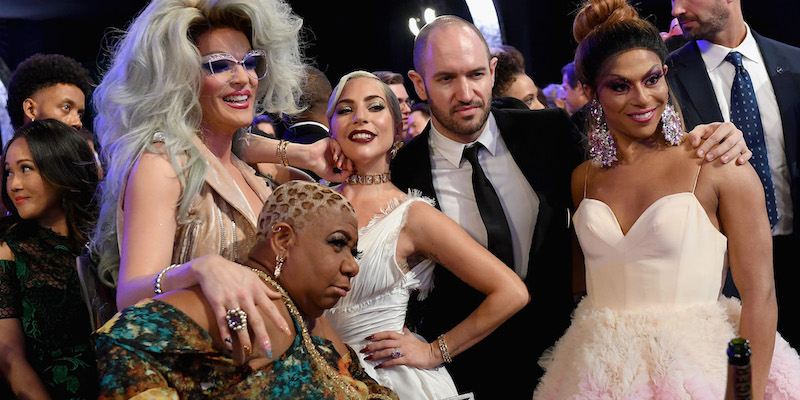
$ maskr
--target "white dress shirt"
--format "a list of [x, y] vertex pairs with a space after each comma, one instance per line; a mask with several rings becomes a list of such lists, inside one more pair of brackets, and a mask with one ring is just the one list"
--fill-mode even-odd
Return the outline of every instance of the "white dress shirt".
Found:
[[762, 123], [770, 171], [774, 188], [779, 219], [771, 231], [774, 236], [792, 234], [793, 216], [790, 187], [790, 176], [785, 153], [784, 135], [780, 112], [774, 90], [758, 45], [751, 32], [750, 27], [746, 26], [746, 37], [740, 45], [732, 49], [703, 40], [697, 42], [717, 99], [724, 121], [730, 121], [730, 104], [731, 90], [735, 73], [735, 67], [724, 59], [730, 51], [737, 51], [743, 55], [743, 65], [749, 74], [754, 88]]
[[[480, 142], [486, 149], [478, 151], [478, 160], [488, 178], [498, 195], [511, 231], [514, 260], [514, 270], [523, 280], [527, 274], [530, 248], [536, 223], [539, 206], [538, 197], [515, 162], [498, 130], [494, 116], [490, 114], [484, 129], [476, 142]], [[431, 123], [429, 143], [431, 150], [431, 159], [433, 184], [442, 212], [454, 220], [481, 245], [487, 247], [488, 243], [487, 232], [480, 215], [475, 198], [472, 182], [472, 168], [470, 163], [462, 157], [463, 149], [471, 144], [460, 143], [447, 138], [437, 131]]]

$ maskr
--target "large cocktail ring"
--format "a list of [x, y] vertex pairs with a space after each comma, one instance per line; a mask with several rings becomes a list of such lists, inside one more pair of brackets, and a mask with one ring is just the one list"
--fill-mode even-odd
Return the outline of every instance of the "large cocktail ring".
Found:
[[402, 357], [402, 353], [400, 349], [395, 348], [392, 352], [391, 355], [392, 358], [395, 359]]
[[242, 330], [247, 328], [247, 314], [240, 308], [227, 310], [226, 319], [228, 325], [231, 330], [236, 331]]

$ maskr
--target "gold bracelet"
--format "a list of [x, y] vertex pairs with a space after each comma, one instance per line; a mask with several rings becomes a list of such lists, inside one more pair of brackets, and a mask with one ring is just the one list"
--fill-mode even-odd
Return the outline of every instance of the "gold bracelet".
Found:
[[445, 363], [451, 363], [452, 359], [449, 354], [448, 348], [445, 339], [444, 334], [443, 334], [438, 337], [438, 343], [443, 359]]
[[167, 272], [182, 265], [180, 264], [173, 264], [166, 267], [159, 272], [156, 276], [154, 283], [154, 291], [157, 296], [163, 293], [161, 286], [162, 280], [164, 276]]
[[289, 142], [285, 140], [281, 140], [279, 144], [277, 149], [277, 153], [279, 160], [280, 164], [284, 167], [290, 166], [288, 162], [287, 147], [289, 143]]

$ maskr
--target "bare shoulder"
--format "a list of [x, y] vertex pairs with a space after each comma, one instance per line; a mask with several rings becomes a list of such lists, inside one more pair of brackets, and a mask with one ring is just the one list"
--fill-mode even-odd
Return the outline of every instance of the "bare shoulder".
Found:
[[198, 285], [191, 288], [171, 291], [159, 296], [154, 297], [154, 299], [171, 305], [181, 311], [193, 320], [205, 330], [210, 331], [215, 327], [215, 318], [212, 310], [201, 290]]
[[12, 261], [16, 258], [10, 248], [5, 241], [2, 242], [0, 242], [0, 260], [5, 260]]
[[593, 167], [594, 160], [587, 160], [574, 169], [571, 176], [571, 192], [573, 201], [575, 208], [583, 198], [586, 182], [588, 170]]
[[[176, 178], [177, 176], [175, 169], [166, 152], [161, 151], [155, 152], [145, 151], [135, 163], [131, 172], [131, 180], [135, 176], [145, 175], [149, 178]], [[156, 143], [156, 149], [163, 146], [163, 144]]]
[[748, 162], [738, 166], [735, 162], [730, 162], [723, 164], [718, 160], [704, 163], [702, 169], [702, 178], [710, 180], [718, 192], [726, 188], [739, 187], [746, 190], [750, 186], [756, 188], [761, 186], [758, 176], [753, 166]]
[[444, 221], [451, 220], [446, 215], [427, 202], [425, 201], [413, 201], [409, 206], [406, 226], [413, 230], [422, 229], [435, 229]]
[[[158, 153], [145, 151], [134, 164], [127, 179], [123, 203], [126, 204], [134, 198], [143, 204], [155, 204], [174, 205], [180, 195], [181, 184], [174, 166], [165, 153]], [[152, 195], [158, 192], [158, 196]]]

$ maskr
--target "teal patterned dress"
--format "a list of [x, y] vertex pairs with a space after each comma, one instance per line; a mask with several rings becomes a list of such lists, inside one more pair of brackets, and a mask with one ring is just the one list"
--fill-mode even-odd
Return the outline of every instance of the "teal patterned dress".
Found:
[[[215, 347], [211, 335], [180, 310], [168, 303], [147, 299], [123, 310], [98, 330], [96, 340], [101, 374], [99, 399], [126, 399], [138, 395], [142, 398], [177, 399], [302, 399], [313, 400], [340, 398], [327, 387], [312, 365], [311, 357], [301, 343], [301, 334], [297, 335], [288, 350], [266, 366], [255, 370], [247, 366], [238, 366], [222, 349]], [[341, 377], [356, 384], [363, 398], [376, 394], [392, 399], [398, 399], [391, 390], [378, 384], [365, 373], [353, 351], [340, 357], [330, 341], [312, 335], [316, 348]], [[298, 323], [294, 320], [295, 329], [300, 330]]]
[[[83, 300], [75, 260], [79, 249], [69, 238], [61, 236], [30, 221], [20, 221], [3, 239], [15, 256], [14, 261], [0, 260], [0, 318], [14, 318], [20, 320], [25, 339], [27, 359], [54, 399], [93, 399], [97, 397], [97, 377], [95, 352], [91, 340], [91, 326], [87, 307]], [[0, 399], [14, 398], [5, 381], [0, 378]]]

